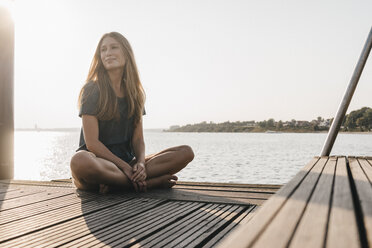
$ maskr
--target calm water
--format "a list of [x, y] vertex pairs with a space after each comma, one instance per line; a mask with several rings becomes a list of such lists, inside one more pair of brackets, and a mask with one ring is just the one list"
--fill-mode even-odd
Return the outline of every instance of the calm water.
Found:
[[[326, 136], [324, 133], [319, 134], [269, 133], [167, 133], [159, 131], [145, 131], [145, 139], [147, 154], [157, 152], [168, 147], [184, 144], [190, 145], [193, 149], [195, 154], [195, 159], [182, 171], [178, 175], [181, 181], [223, 182], [238, 183], [261, 183], [282, 184], [287, 182], [314, 156], [319, 154]], [[15, 131], [15, 179], [46, 180], [65, 178], [70, 178], [69, 163], [70, 158], [74, 153], [78, 145], [79, 132], [25, 131]], [[339, 134], [332, 152], [333, 155], [358, 155], [363, 156], [372, 155], [372, 134]]]

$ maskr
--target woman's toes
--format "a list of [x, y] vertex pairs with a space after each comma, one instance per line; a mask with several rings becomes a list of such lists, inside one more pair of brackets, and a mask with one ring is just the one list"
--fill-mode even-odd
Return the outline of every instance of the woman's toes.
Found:
[[168, 187], [171, 188], [176, 185], [176, 183], [178, 179], [178, 177], [174, 175], [171, 175], [168, 180]]
[[169, 188], [171, 188], [175, 186], [176, 185], [176, 181], [170, 181], [169, 184]]
[[170, 181], [171, 180], [177, 181], [178, 179], [179, 178], [175, 175], [171, 175], [170, 177]]

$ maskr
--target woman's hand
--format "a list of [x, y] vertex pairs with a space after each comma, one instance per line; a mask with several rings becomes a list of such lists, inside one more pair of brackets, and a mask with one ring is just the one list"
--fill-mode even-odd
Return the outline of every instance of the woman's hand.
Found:
[[147, 176], [145, 167], [144, 163], [140, 162], [135, 164], [134, 163], [132, 170], [133, 175], [132, 176], [131, 180], [134, 182], [140, 182], [145, 181], [145, 180]]
[[140, 187], [139, 186], [137, 183], [132, 180], [133, 176], [132, 168], [128, 166], [130, 168], [126, 168], [124, 167], [122, 171], [124, 172], [124, 173], [128, 178], [131, 182], [136, 192], [138, 192]]
[[[146, 175], [145, 168], [143, 163], [136, 163], [131, 169], [131, 167], [123, 169], [123, 171], [130, 180], [136, 192], [146, 192], [147, 190], [147, 185], [145, 181]], [[136, 181], [132, 180], [134, 179], [137, 174], [138, 179], [139, 178], [144, 178], [144, 180], [137, 179]]]

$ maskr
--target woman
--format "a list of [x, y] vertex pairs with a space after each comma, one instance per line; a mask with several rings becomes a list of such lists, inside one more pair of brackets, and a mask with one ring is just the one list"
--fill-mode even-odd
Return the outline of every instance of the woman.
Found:
[[107, 191], [110, 186], [117, 188], [133, 188], [137, 191], [145, 191], [150, 188], [163, 187], [171, 188], [176, 184], [177, 178], [174, 174], [178, 172], [193, 160], [194, 155], [192, 149], [188, 146], [173, 147], [152, 155], [145, 157], [145, 147], [143, 133], [142, 115], [145, 114], [144, 106], [145, 94], [140, 81], [132, 49], [126, 38], [117, 32], [112, 32], [103, 35], [100, 40], [90, 67], [86, 83], [80, 92], [79, 101], [80, 110], [79, 115], [82, 119], [82, 128], [80, 138], [80, 146], [76, 154], [72, 157], [70, 165], [74, 183], [78, 189], [86, 190], [99, 188], [101, 192]]

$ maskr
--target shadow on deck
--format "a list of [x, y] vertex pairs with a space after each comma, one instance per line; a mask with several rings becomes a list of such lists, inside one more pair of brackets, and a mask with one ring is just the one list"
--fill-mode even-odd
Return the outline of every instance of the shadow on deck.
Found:
[[72, 185], [70, 180], [59, 180], [51, 182], [43, 182], [14, 180], [10, 181], [2, 180], [0, 184], [0, 247], [32, 246], [93, 247], [109, 246], [120, 247], [157, 247], [161, 246], [196, 247], [213, 247], [223, 238], [238, 226], [248, 221], [256, 209], [280, 188], [280, 185], [262, 185], [179, 182], [174, 189], [166, 190], [154, 190], [147, 193], [116, 193], [101, 195], [97, 193], [77, 191]]

